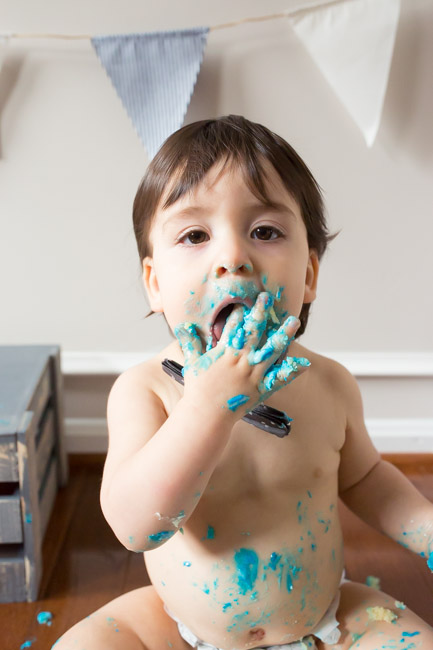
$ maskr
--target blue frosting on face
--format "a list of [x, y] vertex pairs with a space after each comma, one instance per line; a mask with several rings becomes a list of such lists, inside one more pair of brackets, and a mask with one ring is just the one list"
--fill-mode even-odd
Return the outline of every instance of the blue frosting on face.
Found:
[[[201, 292], [190, 289], [190, 297], [185, 301], [186, 313], [190, 319], [212, 317], [215, 311], [215, 307], [220, 304], [228, 298], [237, 300], [244, 303], [248, 300], [252, 303], [256, 301], [258, 294], [265, 289], [270, 293], [270, 303], [268, 309], [273, 304], [280, 301], [285, 288], [275, 283], [268, 283], [268, 279], [266, 275], [262, 276], [262, 286], [251, 280], [247, 280], [238, 281], [234, 279], [229, 285], [211, 281], [206, 274], [203, 279], [202, 284], [209, 282], [206, 294], [198, 297]], [[276, 309], [278, 315], [274, 312], [273, 318], [277, 317], [280, 322], [284, 316], [283, 309], [278, 306]], [[208, 321], [207, 325], [210, 326], [212, 322]]]

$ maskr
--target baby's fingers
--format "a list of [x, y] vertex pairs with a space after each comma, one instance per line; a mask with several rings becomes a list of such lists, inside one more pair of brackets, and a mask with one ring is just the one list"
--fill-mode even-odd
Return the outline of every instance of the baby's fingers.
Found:
[[276, 360], [285, 352], [293, 339], [300, 325], [299, 319], [290, 315], [275, 333], [271, 335], [262, 348], [254, 352], [251, 363], [253, 364], [257, 364], [271, 357]]
[[185, 358], [185, 366], [194, 363], [202, 353], [202, 343], [197, 331], [194, 323], [186, 322], [177, 326], [174, 331], [176, 337], [180, 345]]
[[228, 345], [238, 349], [242, 349], [244, 341], [244, 331], [242, 327], [244, 317], [245, 307], [240, 304], [234, 307], [226, 322], [221, 336], [220, 343], [224, 347]]
[[280, 364], [271, 366], [271, 367], [265, 375], [259, 389], [262, 394], [267, 393], [272, 393], [278, 390], [298, 377], [309, 368], [311, 364], [309, 360], [305, 358], [292, 357], [288, 357]]
[[265, 330], [269, 315], [269, 312], [273, 305], [273, 296], [267, 292], [261, 292], [257, 297], [256, 301], [245, 319], [243, 328], [250, 347], [254, 349], [258, 345]]

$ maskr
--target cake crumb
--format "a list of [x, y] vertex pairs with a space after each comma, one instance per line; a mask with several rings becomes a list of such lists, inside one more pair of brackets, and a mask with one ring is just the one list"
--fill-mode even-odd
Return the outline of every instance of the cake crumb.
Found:
[[370, 620], [378, 621], [382, 621], [392, 623], [399, 617], [389, 609], [379, 606], [374, 607], [368, 607], [366, 611], [367, 611]]
[[380, 580], [378, 577], [374, 576], [367, 576], [365, 583], [368, 586], [374, 589], [379, 590], [380, 590]]

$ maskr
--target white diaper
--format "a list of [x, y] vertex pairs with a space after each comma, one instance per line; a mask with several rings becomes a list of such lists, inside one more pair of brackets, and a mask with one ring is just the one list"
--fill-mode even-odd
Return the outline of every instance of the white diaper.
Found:
[[[313, 636], [317, 637], [326, 644], [333, 644], [337, 643], [340, 637], [341, 633], [338, 628], [339, 624], [336, 618], [336, 614], [340, 600], [340, 591], [338, 591], [334, 599], [326, 612], [316, 627], [309, 636], [303, 638], [302, 640], [286, 644], [271, 646], [266, 646], [262, 648], [256, 648], [253, 650], [318, 650], [314, 641]], [[180, 636], [193, 648], [200, 650], [219, 650], [218, 648], [201, 640], [193, 633], [174, 615], [165, 607], [167, 614], [177, 623]]]

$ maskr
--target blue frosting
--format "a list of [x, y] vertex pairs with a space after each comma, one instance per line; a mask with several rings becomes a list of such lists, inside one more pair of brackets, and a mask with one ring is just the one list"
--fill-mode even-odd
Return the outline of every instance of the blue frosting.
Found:
[[232, 411], [236, 411], [238, 407], [244, 404], [249, 401], [250, 397], [242, 394], [233, 397], [228, 400], [227, 399], [227, 404], [228, 408]]
[[163, 541], [167, 541], [169, 539], [174, 535], [176, 531], [161, 531], [161, 532], [154, 534], [149, 535], [148, 538], [150, 541], [158, 543]]
[[254, 550], [243, 548], [236, 552], [234, 557], [236, 568], [237, 581], [240, 589], [240, 594], [246, 594], [247, 591], [252, 591], [255, 582], [257, 578], [259, 559], [257, 554]]
[[52, 621], [53, 616], [51, 612], [47, 611], [43, 611], [38, 613], [37, 618], [37, 622], [40, 624], [45, 624], [50, 626]]

